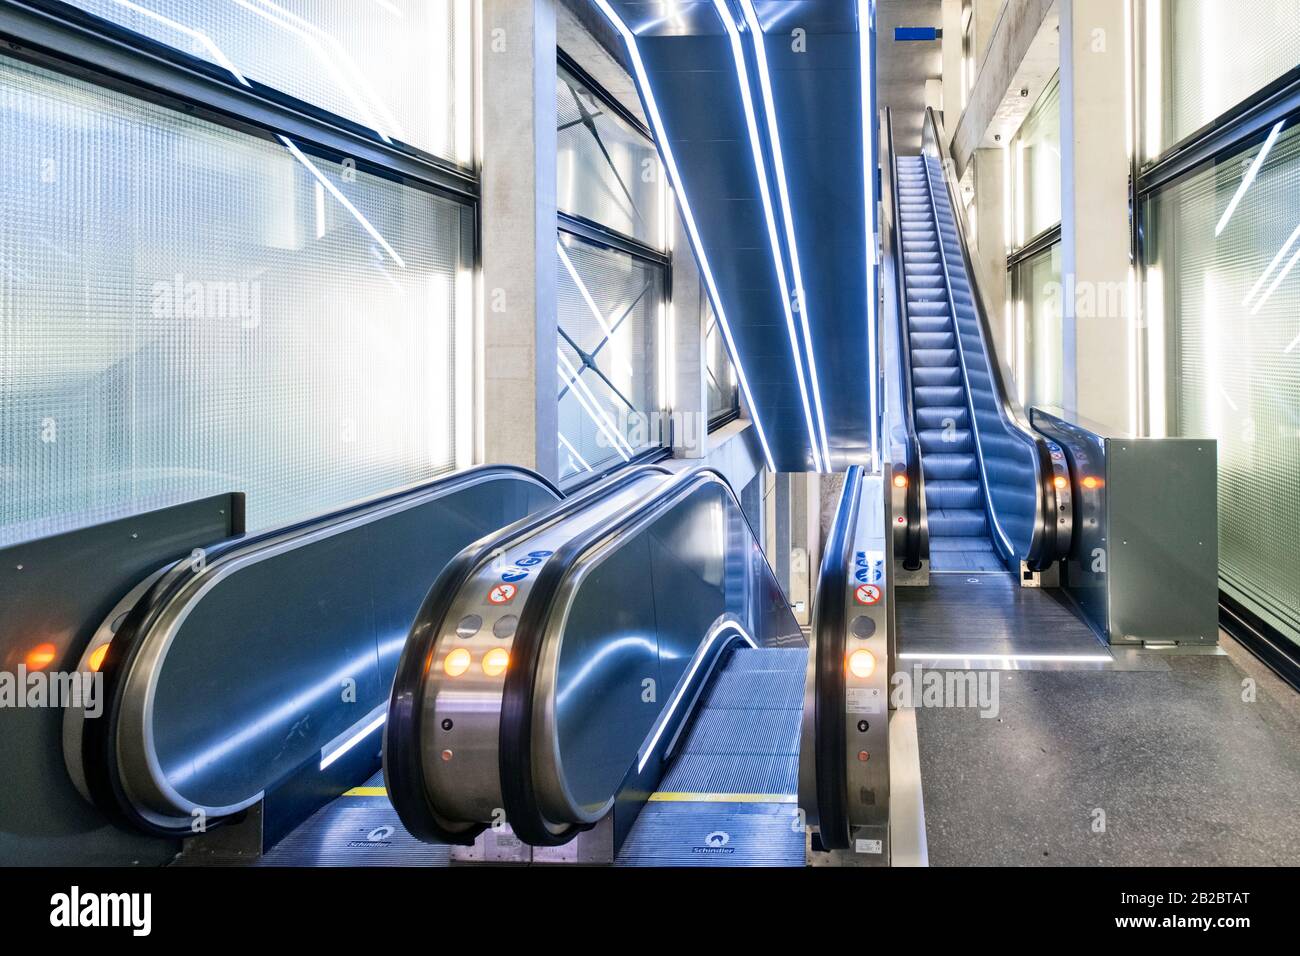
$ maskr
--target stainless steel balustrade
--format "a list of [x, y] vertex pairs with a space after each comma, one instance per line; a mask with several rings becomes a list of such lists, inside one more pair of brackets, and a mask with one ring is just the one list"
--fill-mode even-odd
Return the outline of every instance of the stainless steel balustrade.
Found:
[[[728, 483], [711, 469], [678, 474], [644, 474], [561, 522], [502, 544], [495, 562], [480, 554], [471, 571], [445, 583], [455, 594], [429, 597], [399, 671], [385, 749], [389, 788], [403, 820], [418, 836], [470, 842], [485, 825], [506, 821], [522, 839], [535, 845], [561, 844], [608, 813], [627, 780], [656, 778], [714, 664], [737, 640], [756, 646], [802, 645], [803, 636]], [[493, 673], [487, 656], [502, 650], [510, 657], [505, 673]]]
[[[881, 321], [882, 359], [885, 367], [895, 374], [885, 376], [882, 414], [886, 472], [891, 478], [891, 494], [901, 505], [895, 510], [904, 520], [893, 534], [894, 554], [908, 571], [922, 571], [928, 555], [928, 539], [925, 509], [924, 474], [921, 465], [921, 449], [915, 426], [910, 338], [904, 282], [905, 268], [902, 245], [898, 231], [901, 220], [895, 177], [895, 152], [891, 110], [883, 109], [880, 120], [880, 155], [886, 160], [881, 165], [882, 190], [881, 277], [883, 300], [894, 312], [895, 322]], [[903, 486], [893, 483], [893, 476], [902, 476]]]
[[421, 600], [444, 565], [471, 540], [555, 504], [560, 493], [541, 477], [518, 468], [482, 467], [290, 527], [230, 540], [161, 570], [130, 592], [105, 620], [81, 660], [81, 670], [91, 670], [92, 655], [103, 655], [105, 713], [92, 719], [75, 709], [66, 716], [64, 740], [67, 769], [83, 795], [123, 822], [153, 832], [188, 833], [196, 819], [208, 827], [258, 802], [263, 795], [306, 767], [322, 769], [374, 733], [382, 721], [394, 668]]

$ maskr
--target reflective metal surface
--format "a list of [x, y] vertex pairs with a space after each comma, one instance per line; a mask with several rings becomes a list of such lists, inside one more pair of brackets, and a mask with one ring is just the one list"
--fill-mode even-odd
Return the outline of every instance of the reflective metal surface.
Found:
[[861, 858], [857, 863], [887, 865], [890, 792], [890, 678], [895, 660], [892, 566], [887, 547], [886, 523], [890, 514], [883, 477], [851, 469], [846, 479], [824, 559], [815, 608], [801, 737], [799, 802], [809, 826], [817, 831], [822, 849], [850, 849]]
[[1213, 438], [1135, 438], [1063, 411], [1036, 407], [1031, 410], [1033, 425], [1063, 446], [1072, 474], [1078, 533], [1062, 569], [1061, 586], [1077, 603], [1096, 632], [1113, 644], [1214, 645], [1218, 639], [1218, 491], [1217, 445]]
[[882, 379], [882, 456], [887, 466], [883, 471], [891, 479], [891, 494], [900, 502], [895, 511], [904, 520], [891, 523], [892, 555], [901, 562], [904, 570], [915, 575], [922, 584], [928, 572], [928, 539], [925, 509], [924, 474], [913, 406], [910, 336], [904, 283], [905, 267], [903, 246], [899, 229], [901, 220], [895, 177], [896, 148], [892, 115], [889, 109], [881, 111], [880, 127], [881, 151], [881, 278], [883, 310], [880, 325], [882, 367], [886, 373]]
[[720, 636], [734, 632], [758, 647], [802, 642], [799, 629], [729, 486], [718, 475], [688, 475], [672, 508], [652, 516], [588, 551], [565, 583], [560, 599], [563, 614], [551, 616], [535, 699], [541, 711], [540, 734], [535, 735], [534, 768], [543, 809], [555, 820], [590, 822], [607, 810], [630, 766], [641, 757], [662, 711], [698, 685], [687, 677], [699, 652], [712, 655], [721, 650]]
[[[544, 565], [568, 539], [634, 508], [671, 478], [658, 468], [648, 471], [564, 520], [499, 549], [494, 557], [481, 562], [458, 592], [439, 628], [440, 634], [427, 671], [423, 710], [415, 717], [423, 724], [424, 752], [420, 755], [425, 787], [439, 816], [449, 821], [489, 823], [499, 822], [502, 804], [499, 764], [500, 709], [506, 673], [488, 674], [482, 666], [487, 653], [500, 649], [513, 657], [519, 621]], [[461, 651], [469, 655], [469, 669], [456, 677], [448, 670], [448, 656]], [[477, 628], [466, 624], [467, 619], [482, 621]]]
[[[393, 771], [404, 758], [394, 747], [415, 745], [432, 823], [414, 803], [394, 800], [409, 828], [428, 839], [433, 829], [471, 839], [483, 825], [510, 825], [518, 836], [537, 845], [560, 843], [605, 815], [628, 776], [658, 773], [707, 677], [724, 652], [737, 642], [768, 646], [801, 645], [803, 636], [726, 480], [709, 469], [674, 475], [649, 468], [602, 493], [592, 493], [588, 505], [497, 548], [496, 560], [476, 562], [472, 573], [446, 584], [455, 588], [427, 641], [427, 666], [410, 672], [425, 683], [418, 706], [399, 707], [406, 679], [400, 677], [384, 752], [391, 790], [397, 786]], [[495, 673], [485, 665], [494, 651], [509, 654], [509, 669]], [[401, 721], [417, 721], [419, 734], [400, 734]], [[408, 655], [426, 640], [413, 638]]]
[[[868, 461], [873, 425], [871, 404], [872, 330], [873, 297], [868, 215], [874, 141], [864, 130], [869, 84], [863, 84], [859, 15], [869, 4], [853, 0], [646, 3], [641, 0], [596, 0], [623, 36], [648, 116], [655, 131], [722, 328], [738, 356], [742, 390], [767, 442], [774, 471], [802, 471]], [[792, 43], [791, 31], [798, 27], [805, 42]]]
[[317, 762], [321, 769], [377, 730], [398, 657], [418, 605], [444, 564], [468, 542], [556, 502], [558, 493], [541, 479], [516, 468], [483, 468], [286, 529], [239, 540], [176, 565], [131, 609], [113, 641], [124, 641], [117, 667], [106, 674], [114, 707], [104, 718], [115, 756], [113, 772], [128, 809], [141, 825], [160, 829], [187, 828], [196, 817], [208, 823], [250, 805], [296, 771]]

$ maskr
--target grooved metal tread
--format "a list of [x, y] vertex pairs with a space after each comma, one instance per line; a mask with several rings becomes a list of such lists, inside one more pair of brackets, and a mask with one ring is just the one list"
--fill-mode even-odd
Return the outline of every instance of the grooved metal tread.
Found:
[[[905, 248], [904, 281], [908, 306], [909, 336], [913, 361], [913, 401], [920, 430], [922, 465], [927, 482], [926, 497], [931, 570], [991, 570], [1001, 566], [989, 536], [989, 523], [983, 500], [964, 494], [958, 507], [953, 504], [955, 485], [969, 483], [978, 487], [979, 465], [974, 437], [969, 429], [959, 428], [956, 415], [939, 431], [934, 430], [937, 408], [960, 410], [961, 424], [966, 425], [969, 396], [960, 370], [961, 357], [955, 345], [972, 305], [953, 220], [933, 163], [922, 157], [899, 157], [900, 225]], [[947, 254], [952, 271], [945, 276], [952, 289], [953, 303], [949, 304], [941, 251]], [[956, 307], [957, 321], [952, 318], [951, 304]], [[983, 383], [972, 380], [977, 391]]]
[[805, 648], [734, 650], [713, 680], [659, 789], [642, 810], [618, 856], [619, 866], [802, 866], [805, 852], [802, 826], [796, 826], [799, 741], [807, 652]]

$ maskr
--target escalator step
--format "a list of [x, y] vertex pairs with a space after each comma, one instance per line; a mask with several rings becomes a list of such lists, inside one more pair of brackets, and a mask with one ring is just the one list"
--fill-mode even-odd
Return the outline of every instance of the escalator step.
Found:
[[980, 509], [928, 509], [928, 525], [932, 540], [954, 538], [980, 538], [987, 542], [988, 529], [984, 511]]
[[681, 752], [683, 756], [707, 754], [724, 755], [789, 755], [798, 753], [802, 707], [778, 709], [706, 709], [695, 718], [688, 738]]

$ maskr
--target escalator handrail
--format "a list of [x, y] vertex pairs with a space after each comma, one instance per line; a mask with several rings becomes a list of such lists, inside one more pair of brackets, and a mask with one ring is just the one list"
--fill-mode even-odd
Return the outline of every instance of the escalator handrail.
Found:
[[823, 558], [814, 607], [812, 630], [814, 645], [810, 650], [813, 673], [814, 740], [817, 817], [821, 842], [826, 849], [848, 848], [850, 830], [845, 762], [847, 745], [844, 718], [846, 707], [845, 663], [847, 648], [846, 606], [844, 598], [853, 561], [854, 534], [857, 527], [864, 469], [854, 465], [846, 473], [844, 485]]
[[[520, 614], [502, 694], [498, 752], [503, 810], [516, 836], [535, 846], [555, 846], [568, 841], [576, 832], [590, 828], [591, 824], [560, 824], [556, 829], [548, 825], [536, 788], [532, 761], [533, 729], [538, 679], [544, 648], [552, 633], [550, 625], [567, 581], [594, 550], [636, 528], [652, 522], [701, 487], [713, 483], [720, 485], [734, 502], [741, 516], [743, 511], [728, 480], [713, 467], [701, 467], [684, 472], [627, 511], [580, 534], [557, 549], [543, 567]], [[778, 579], [764, 555], [763, 567], [774, 584]]]
[[[298, 547], [340, 524], [389, 514], [393, 505], [426, 498], [438, 498], [483, 480], [510, 475], [526, 477], [560, 497], [560, 490], [544, 477], [526, 469], [505, 465], [485, 465], [448, 475], [288, 525], [230, 538], [203, 550], [203, 561], [195, 563], [188, 555], [167, 568], [130, 609], [112, 639], [100, 667], [103, 683], [104, 711], [98, 718], [84, 722], [80, 749], [85, 785], [93, 803], [117, 822], [157, 835], [189, 834], [192, 824], [189, 813], [172, 828], [142, 813], [131, 799], [116, 758], [119, 726], [125, 704], [124, 695], [138, 661], [150, 649], [152, 639], [168, 631], [160, 626], [175, 616], [173, 612], [203, 593], [193, 586], [221, 574], [226, 566], [253, 558], [260, 551]], [[205, 808], [209, 828], [244, 806], [225, 808]]]
[[389, 797], [407, 830], [423, 841], [469, 846], [487, 825], [475, 823], [459, 829], [441, 819], [427, 793], [423, 766], [423, 718], [428, 675], [446, 619], [459, 595], [478, 568], [516, 544], [593, 505], [648, 474], [670, 474], [670, 470], [659, 464], [645, 464], [623, 469], [565, 499], [552, 508], [527, 517], [468, 546], [441, 571], [417, 613], [396, 670], [384, 733], [383, 758], [385, 783]]
[[[933, 108], [926, 107], [923, 148], [938, 160], [954, 224], [958, 249], [971, 291], [977, 327], [985, 354], [985, 368], [993, 388], [996, 407], [1005, 430], [1030, 448], [1036, 466], [1034, 484], [1035, 505], [1034, 524], [1026, 555], [1018, 555], [1002, 527], [987, 476], [979, 426], [974, 410], [974, 396], [969, 382], [967, 361], [957, 322], [956, 304], [938, 220], [938, 205], [934, 203], [936, 234], [941, 256], [945, 263], [944, 276], [970, 409], [972, 433], [976, 442], [986, 504], [997, 531], [994, 544], [1007, 560], [1022, 558], [1031, 569], [1040, 570], [1062, 557], [1057, 533], [1055, 477], [1062, 473], [1068, 482], [1068, 471], [1061, 471], [1045, 439], [1034, 430], [1008, 383], [1010, 379], [995, 349], [986, 300], [967, 246], [965, 216], [953, 175], [952, 160], [945, 143], [942, 125]], [[934, 200], [932, 182], [927, 171], [926, 180]]]
[[922, 538], [922, 506], [924, 486], [920, 444], [915, 425], [913, 381], [911, 358], [910, 323], [906, 299], [904, 250], [901, 241], [901, 218], [897, 187], [898, 180], [891, 110], [886, 107], [880, 133], [886, 140], [882, 151], [889, 161], [882, 170], [883, 190], [890, 198], [886, 211], [892, 228], [882, 231], [882, 240], [888, 247], [882, 257], [887, 269], [892, 269], [892, 283], [895, 291], [898, 344], [898, 357], [903, 425], [906, 431], [903, 468], [907, 483], [905, 495], [904, 569], [915, 570], [921, 566]]

